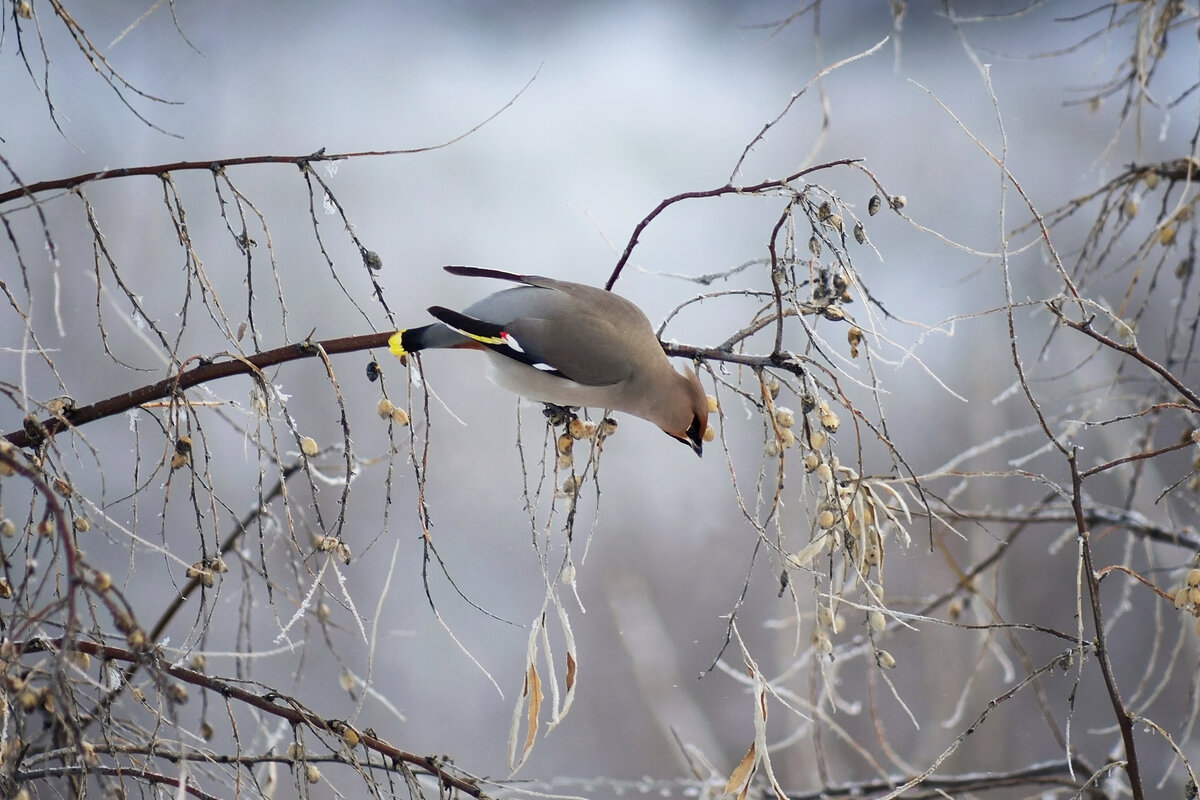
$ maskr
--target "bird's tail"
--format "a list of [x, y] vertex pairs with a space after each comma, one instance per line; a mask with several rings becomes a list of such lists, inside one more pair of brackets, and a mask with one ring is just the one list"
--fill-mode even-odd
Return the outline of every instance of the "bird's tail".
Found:
[[479, 349], [483, 347], [479, 342], [440, 322], [424, 326], [396, 331], [388, 340], [389, 351], [398, 357], [428, 349], [441, 348], [466, 348]]
[[426, 342], [426, 335], [433, 325], [427, 325], [422, 327], [400, 330], [396, 331], [388, 340], [389, 351], [398, 357], [402, 357], [407, 354], [417, 352], [431, 345]]

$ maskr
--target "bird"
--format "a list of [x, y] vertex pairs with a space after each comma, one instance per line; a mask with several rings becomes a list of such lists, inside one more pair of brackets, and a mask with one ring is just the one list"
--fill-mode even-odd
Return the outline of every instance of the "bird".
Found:
[[437, 322], [419, 327], [398, 330], [389, 337], [389, 352], [399, 357], [429, 349], [466, 348], [482, 350], [487, 358], [490, 379], [499, 386], [531, 400], [562, 407], [589, 407], [624, 412], [648, 421], [701, 456], [708, 423], [709, 401], [695, 370], [684, 367], [674, 370], [645, 314], [632, 302], [610, 291], [578, 283], [470, 266], [445, 266], [452, 275], [498, 279], [519, 284], [489, 295], [460, 311], [433, 305], [427, 311]]

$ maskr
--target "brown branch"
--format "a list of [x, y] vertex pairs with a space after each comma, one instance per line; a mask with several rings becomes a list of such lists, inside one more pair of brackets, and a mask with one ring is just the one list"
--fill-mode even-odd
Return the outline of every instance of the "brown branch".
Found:
[[330, 355], [384, 347], [392, 331], [387, 331], [315, 342], [308, 341], [292, 344], [244, 357], [224, 354], [229, 360], [214, 363], [206, 358], [199, 366], [184, 370], [155, 383], [50, 417], [42, 421], [31, 420], [23, 429], [5, 434], [3, 438], [16, 447], [36, 446], [59, 432], [136, 408], [147, 403], [165, 398], [201, 383], [241, 374], [256, 374], [268, 367], [299, 359], [317, 357], [322, 350]]
[[[115, 415], [167, 397], [202, 383], [241, 374], [256, 374], [266, 368], [294, 360], [317, 357], [323, 352], [332, 355], [384, 347], [393, 330], [320, 341], [306, 341], [292, 344], [244, 357], [222, 354], [231, 360], [215, 362], [205, 358], [201, 364], [154, 383], [37, 421], [31, 417], [23, 428], [3, 435], [3, 439], [17, 447], [35, 447], [62, 431]], [[748, 366], [781, 368], [800, 375], [803, 369], [794, 357], [786, 353], [757, 356], [729, 352], [721, 349], [664, 343], [663, 347], [668, 355], [725, 362]], [[184, 363], [199, 359], [195, 356]]]
[[256, 164], [290, 163], [304, 170], [309, 163], [345, 160], [353, 158], [417, 154], [444, 149], [463, 140], [489, 123], [510, 107], [524, 93], [540, 73], [540, 67], [519, 91], [496, 111], [463, 133], [438, 144], [414, 148], [329, 154], [322, 148], [311, 154], [296, 156], [252, 156], [204, 161], [183, 161], [157, 165], [96, 171], [75, 176], [28, 184], [0, 194], [0, 204], [47, 191], [73, 189], [88, 182], [135, 176], [156, 176], [173, 171], [194, 170], [208, 170], [218, 172], [228, 167]]
[[[1072, 757], [1070, 763], [1064, 760], [1044, 762], [1005, 772], [984, 772], [928, 777], [919, 785], [931, 791], [924, 793], [907, 793], [906, 798], [959, 796], [1007, 787], [1034, 786], [1052, 787], [1057, 786], [1077, 790], [1082, 788], [1079, 780], [1072, 776], [1072, 770], [1082, 773], [1091, 773], [1091, 768], [1077, 757]], [[810, 792], [787, 792], [787, 800], [817, 800], [828, 797], [864, 797], [870, 794], [885, 793], [906, 781], [905, 777], [832, 786], [826, 786]]]
[[[116, 777], [144, 780], [149, 783], [179, 788], [181, 784], [180, 776], [170, 776], [126, 766], [116, 766], [96, 764], [74, 764], [30, 770], [14, 770], [13, 779], [19, 783], [45, 779], [53, 777], [64, 777], [68, 776], [83, 777], [90, 773], [110, 775]], [[189, 795], [205, 800], [219, 800], [218, 796], [209, 794], [184, 781], [182, 788]]]
[[428, 148], [419, 148], [411, 150], [376, 151], [336, 154], [326, 154], [323, 149], [308, 155], [294, 156], [261, 155], [203, 161], [180, 161], [161, 164], [93, 171], [65, 178], [59, 178], [28, 184], [0, 194], [0, 204], [50, 191], [69, 191], [89, 183], [120, 178], [142, 176], [159, 176], [170, 172], [194, 170], [206, 170], [217, 173], [228, 167], [258, 164], [292, 164], [302, 169], [309, 163], [335, 161], [358, 157], [416, 153]]
[[1090, 534], [1085, 521], [1082, 496], [1082, 477], [1077, 465], [1077, 449], [1073, 448], [1068, 457], [1072, 481], [1072, 504], [1084, 562], [1085, 579], [1093, 618], [1094, 634], [1094, 649], [1099, 662], [1104, 681], [1122, 737], [1126, 757], [1124, 765], [1134, 800], [1144, 800], [1144, 796], [1136, 752], [1131, 714], [1125, 709], [1108, 654], [1103, 617], [1100, 605], [1099, 577], [1094, 566], [1090, 545]]
[[654, 219], [673, 204], [686, 200], [717, 197], [729, 194], [759, 194], [785, 188], [791, 183], [811, 173], [838, 166], [846, 166], [860, 163], [862, 158], [846, 158], [815, 165], [781, 179], [771, 180], [748, 186], [737, 186], [730, 184], [709, 190], [686, 192], [668, 198], [660, 202], [656, 208], [636, 225], [624, 250], [605, 285], [606, 290], [612, 289], [639, 241], [639, 236]]
[[[320, 716], [294, 699], [268, 689], [262, 694], [257, 694], [218, 678], [193, 670], [159, 661], [155, 666], [157, 670], [176, 679], [216, 693], [228, 700], [237, 701], [284, 720], [295, 726], [303, 725], [336, 736], [344, 742], [349, 727], [345, 722]], [[396, 762], [403, 762], [437, 778], [442, 787], [458, 790], [474, 798], [487, 797], [478, 783], [449, 772], [436, 757], [418, 755], [398, 748], [372, 734], [355, 731], [362, 746]], [[148, 656], [127, 649], [83, 640], [69, 642], [70, 649], [103, 659], [130, 663], [144, 661]], [[11, 644], [19, 652], [57, 652], [67, 643], [62, 639], [32, 639]]]
[[1136, 346], [1124, 345], [1104, 335], [1092, 327], [1093, 317], [1077, 322], [1068, 318], [1055, 302], [1050, 302], [1045, 305], [1058, 319], [1071, 329], [1084, 333], [1106, 347], [1130, 356], [1159, 376], [1197, 408], [1190, 409], [1194, 412], [1200, 411], [1200, 395], [1190, 389], [1177, 379], [1168, 369], [1144, 354]]

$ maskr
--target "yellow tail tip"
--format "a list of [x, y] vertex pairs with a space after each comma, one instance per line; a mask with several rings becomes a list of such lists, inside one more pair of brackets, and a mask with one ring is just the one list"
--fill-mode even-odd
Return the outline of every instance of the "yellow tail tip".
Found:
[[388, 343], [389, 351], [397, 357], [404, 357], [407, 353], [403, 346], [402, 341], [404, 330], [398, 330], [389, 338]]

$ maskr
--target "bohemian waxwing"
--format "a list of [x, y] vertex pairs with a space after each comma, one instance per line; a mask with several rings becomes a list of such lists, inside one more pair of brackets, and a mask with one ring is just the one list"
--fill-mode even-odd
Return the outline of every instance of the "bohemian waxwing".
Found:
[[389, 351], [398, 356], [434, 348], [470, 348], [483, 350], [488, 358], [491, 379], [503, 388], [540, 402], [569, 407], [589, 407], [622, 411], [648, 420], [701, 455], [709, 414], [707, 398], [696, 373], [689, 368], [673, 369], [644, 313], [630, 301], [606, 290], [570, 282], [472, 267], [446, 266], [446, 271], [456, 275], [496, 278], [522, 284], [485, 297], [460, 312], [435, 305], [427, 310], [440, 322], [396, 332], [389, 340]]

